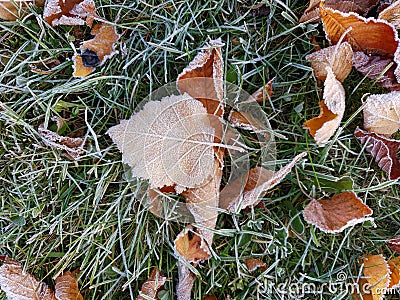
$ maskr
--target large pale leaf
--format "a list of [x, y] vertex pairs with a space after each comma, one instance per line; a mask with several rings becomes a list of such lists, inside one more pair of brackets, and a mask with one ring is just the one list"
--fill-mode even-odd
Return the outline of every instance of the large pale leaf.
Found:
[[365, 147], [366, 151], [368, 151], [375, 159], [379, 167], [389, 175], [389, 179], [394, 180], [400, 178], [400, 162], [397, 156], [397, 153], [400, 148], [400, 141], [395, 140], [387, 138], [386, 137], [377, 135], [377, 134], [362, 130], [357, 127], [354, 134], [361, 142]]
[[365, 105], [363, 110], [364, 118], [364, 128], [369, 131], [387, 136], [389, 136], [398, 131], [400, 127], [400, 92], [397, 91], [386, 94], [377, 94], [368, 96], [365, 101]]
[[324, 84], [324, 100], [319, 102], [321, 111], [319, 116], [305, 122], [304, 127], [309, 129], [310, 133], [314, 138], [318, 145], [324, 145], [332, 136], [340, 124], [345, 110], [345, 92], [341, 83], [336, 79], [331, 67], [326, 67], [327, 77]]
[[317, 200], [313, 199], [306, 207], [303, 212], [304, 219], [309, 223], [313, 224], [324, 232], [333, 233], [337, 233], [343, 231], [344, 229], [372, 218], [366, 218], [374, 212], [365, 204], [352, 192], [343, 192], [334, 196], [330, 199]]
[[119, 124], [109, 129], [108, 133], [123, 154], [121, 160], [131, 166], [135, 176], [148, 179], [152, 188], [176, 185], [175, 190], [180, 193], [188, 188], [193, 188], [204, 183], [214, 169], [214, 152], [213, 148], [214, 130], [210, 125], [206, 110], [201, 103], [188, 95], [164, 97], [161, 101], [151, 101], [146, 104], [141, 111], [135, 114], [128, 120], [124, 120]]
[[12, 260], [5, 257], [0, 257], [0, 260], [4, 261], [4, 264], [0, 268], [0, 286], [2, 290], [6, 293], [8, 300], [56, 300], [53, 292], [46, 284], [42, 282], [37, 279], [32, 275], [23, 270], [23, 267], [17, 262]]

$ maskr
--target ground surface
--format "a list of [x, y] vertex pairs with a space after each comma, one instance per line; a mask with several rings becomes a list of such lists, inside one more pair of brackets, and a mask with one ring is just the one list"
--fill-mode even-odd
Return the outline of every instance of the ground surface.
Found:
[[[48, 283], [62, 269], [81, 268], [80, 285], [85, 299], [134, 299], [153, 266], [159, 267], [168, 279], [161, 299], [173, 299], [177, 278], [177, 261], [173, 254], [172, 241], [184, 225], [157, 219], [145, 209], [123, 176], [124, 172], [120, 153], [105, 133], [108, 128], [131, 115], [137, 103], [158, 87], [175, 80], [177, 76], [209, 38], [221, 38], [225, 44], [224, 55], [227, 81], [240, 85], [250, 93], [276, 75], [273, 100], [263, 106], [270, 119], [273, 128], [287, 139], [277, 137], [277, 164], [282, 165], [299, 152], [308, 151], [308, 161], [295, 170], [263, 200], [265, 207], [235, 215], [220, 214], [214, 241], [215, 256], [198, 268], [200, 275], [196, 281], [193, 292], [197, 300], [210, 293], [223, 300], [228, 294], [234, 299], [290, 299], [274, 290], [267, 295], [269, 284], [304, 282], [319, 284], [336, 280], [338, 272], [343, 271], [350, 282], [359, 276], [360, 267], [357, 260], [364, 253], [392, 255], [383, 240], [399, 233], [399, 187], [387, 182], [387, 178], [353, 136], [354, 128], [362, 125], [362, 116], [359, 110], [362, 94], [383, 91], [354, 72], [346, 79], [347, 109], [339, 134], [326, 147], [318, 148], [301, 124], [319, 113], [317, 102], [320, 98], [321, 88], [316, 85], [305, 56], [313, 50], [308, 37], [313, 35], [324, 41], [321, 25], [298, 25], [297, 21], [308, 1], [268, 1], [267, 9], [247, 11], [246, 4], [236, 1], [112, 1], [98, 0], [98, 14], [116, 23], [122, 36], [117, 54], [95, 73], [84, 79], [71, 78], [73, 51], [89, 32], [84, 27], [78, 32], [67, 26], [51, 28], [43, 21], [40, 8], [19, 23], [0, 22], [0, 101], [8, 106], [0, 114], [0, 255], [6, 255], [23, 263], [29, 271]], [[329, 183], [329, 176], [352, 178], [356, 192], [374, 211], [375, 223], [366, 223], [350, 228], [338, 235], [326, 234], [305, 223], [301, 212], [310, 199], [302, 192], [317, 198], [331, 196], [343, 187]], [[90, 147], [84, 158], [76, 162], [45, 146], [38, 135], [38, 126], [44, 122], [52, 124], [50, 118], [56, 115], [66, 120], [65, 134], [82, 132], [87, 138]], [[260, 257], [267, 265], [267, 272], [248, 272], [244, 267], [244, 260], [249, 257]], [[346, 291], [331, 292], [326, 289], [323, 295], [306, 297], [306, 299], [348, 299]], [[45, 64], [53, 68], [52, 74], [40, 74], [34, 69], [46, 69]]]

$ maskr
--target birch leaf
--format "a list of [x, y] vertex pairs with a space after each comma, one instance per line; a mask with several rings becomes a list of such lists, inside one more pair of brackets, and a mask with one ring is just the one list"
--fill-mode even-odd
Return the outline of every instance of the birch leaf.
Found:
[[395, 91], [387, 94], [381, 94], [371, 95], [367, 97], [363, 111], [364, 117], [364, 128], [369, 131], [378, 134], [389, 136], [398, 131], [400, 127], [400, 92]]
[[56, 300], [54, 293], [46, 284], [42, 282], [37, 279], [32, 275], [24, 271], [22, 266], [17, 262], [5, 257], [1, 257], [1, 260], [5, 262], [0, 268], [0, 286], [2, 290], [6, 293], [7, 299], [12, 300]]
[[210, 125], [206, 110], [201, 103], [188, 95], [164, 97], [161, 101], [151, 101], [146, 104], [141, 111], [135, 114], [128, 120], [124, 120], [119, 124], [109, 129], [108, 133], [122, 153], [122, 160], [130, 166], [136, 177], [148, 179], [152, 188], [158, 188], [176, 185], [175, 189], [178, 194], [188, 188], [193, 188], [203, 183], [211, 173], [214, 167], [214, 152], [213, 148], [214, 130]]

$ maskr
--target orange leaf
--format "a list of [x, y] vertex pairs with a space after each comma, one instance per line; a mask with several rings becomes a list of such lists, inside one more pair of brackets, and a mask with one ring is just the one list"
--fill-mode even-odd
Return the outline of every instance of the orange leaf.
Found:
[[354, 134], [361, 142], [365, 147], [366, 151], [370, 153], [374, 158], [380, 168], [388, 174], [390, 180], [395, 180], [400, 178], [400, 162], [397, 156], [397, 152], [400, 148], [400, 141], [395, 140], [391, 139], [372, 133], [362, 130], [357, 127]]
[[59, 300], [83, 300], [83, 298], [80, 292], [79, 293], [78, 283], [76, 277], [76, 273], [77, 271], [72, 272], [68, 271], [66, 271], [55, 279], [55, 297]]
[[390, 277], [390, 281], [389, 288], [396, 288], [400, 287], [400, 256], [393, 258], [390, 260], [388, 262], [389, 267], [391, 272]]
[[157, 294], [159, 290], [163, 287], [166, 281], [166, 277], [162, 276], [162, 273], [155, 267], [154, 267], [148, 279], [142, 285], [140, 294], [137, 298], [137, 300], [143, 300], [148, 299], [147, 297], [154, 299], [157, 299]]
[[368, 54], [386, 56], [392, 58], [394, 57], [399, 45], [398, 35], [395, 29], [389, 24], [382, 20], [377, 20], [372, 18], [366, 19], [355, 13], [345, 13], [327, 8], [321, 5], [320, 10], [326, 36], [332, 44], [337, 44], [345, 32], [351, 28], [351, 30], [345, 35], [343, 40], [349, 42], [353, 49], [353, 51], [363, 51]]
[[30, 274], [24, 271], [22, 266], [17, 262], [6, 257], [0, 257], [0, 260], [4, 261], [4, 263], [0, 268], [0, 287], [6, 294], [8, 299], [28, 299], [51, 300], [56, 300], [54, 293], [46, 284], [40, 281]]
[[93, 0], [48, 0], [44, 9], [43, 16], [46, 21], [52, 26], [63, 25], [84, 25], [86, 21], [86, 24], [91, 27], [95, 17], [97, 17], [95, 11], [95, 4]]
[[390, 271], [389, 266], [385, 259], [382, 255], [365, 255], [362, 261], [364, 264], [363, 273], [366, 278], [365, 278], [369, 284], [371, 288], [372, 300], [379, 300], [384, 298], [384, 294], [381, 292], [389, 287], [390, 279]]
[[223, 45], [220, 40], [213, 40], [208, 43], [203, 51], [199, 52], [178, 77], [177, 82], [177, 87], [181, 93], [187, 93], [194, 98], [202, 102], [208, 113], [219, 117], [223, 116], [224, 111], [223, 94], [224, 90], [223, 85], [223, 61], [221, 48]]
[[309, 223], [314, 225], [325, 232], [332, 233], [337, 233], [342, 231], [346, 228], [370, 219], [365, 217], [372, 215], [373, 211], [366, 205], [352, 192], [344, 192], [334, 196], [328, 200], [317, 200], [313, 199], [306, 207], [303, 212], [304, 219]]
[[203, 237], [199, 235], [192, 225], [188, 225], [177, 237], [174, 242], [175, 246], [175, 250], [178, 255], [186, 261], [190, 263], [197, 263], [205, 260], [211, 258], [211, 253], [207, 244]]
[[0, 19], [6, 20], [9, 21], [14, 21], [25, 14], [27, 10], [29, 5], [33, 5], [39, 7], [43, 6], [45, 1], [46, 0], [4, 0], [0, 1]]
[[266, 264], [262, 260], [254, 258], [248, 258], [245, 260], [246, 266], [246, 267], [248, 270], [248, 271], [252, 272], [259, 268], [264, 272], [266, 269]]

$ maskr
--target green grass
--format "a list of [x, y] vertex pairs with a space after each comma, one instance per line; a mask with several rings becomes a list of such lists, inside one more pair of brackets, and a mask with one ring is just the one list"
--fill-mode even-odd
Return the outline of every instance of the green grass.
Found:
[[[308, 159], [264, 198], [265, 209], [258, 208], [236, 215], [220, 214], [213, 245], [215, 256], [197, 268], [199, 274], [193, 290], [194, 299], [201, 299], [209, 293], [221, 300], [230, 295], [231, 299], [290, 299], [288, 295], [279, 295], [276, 290], [268, 295], [260, 288], [271, 283], [320, 283], [334, 281], [339, 271], [345, 271], [349, 282], [358, 278], [360, 268], [357, 259], [365, 253], [394, 255], [384, 244], [385, 239], [400, 233], [399, 183], [386, 184], [387, 178], [353, 135], [356, 126], [362, 126], [361, 100], [362, 94], [383, 92], [368, 79], [357, 85], [364, 78], [354, 71], [344, 83], [347, 94], [347, 110], [338, 135], [323, 148], [317, 147], [302, 125], [308, 119], [319, 114], [318, 102], [322, 90], [316, 84], [304, 55], [312, 51], [309, 35], [323, 37], [322, 26], [297, 24], [296, 20], [307, 5], [307, 1], [264, 1], [271, 11], [265, 15], [238, 14], [245, 4], [236, 0], [220, 1], [118, 1], [96, 0], [98, 14], [109, 20], [115, 20], [122, 37], [118, 46], [119, 53], [85, 79], [72, 79], [72, 57], [81, 40], [73, 40], [73, 29], [68, 26], [52, 28], [44, 22], [39, 8], [21, 22], [0, 22], [0, 100], [3, 104], [0, 113], [0, 255], [6, 255], [20, 262], [33, 274], [51, 285], [55, 276], [62, 270], [80, 267], [80, 287], [85, 299], [135, 299], [142, 284], [155, 265], [169, 278], [161, 299], [174, 299], [177, 280], [177, 260], [174, 256], [172, 242], [184, 225], [159, 219], [146, 210], [140, 189], [127, 181], [119, 152], [105, 133], [109, 127], [130, 116], [139, 102], [150, 93], [168, 82], [172, 82], [209, 38], [221, 38], [225, 44], [224, 53], [226, 79], [251, 93], [276, 75], [273, 100], [263, 107], [277, 133], [287, 138], [277, 138], [277, 165], [283, 165], [297, 153], [308, 151]], [[327, 183], [326, 176], [352, 178], [356, 192], [374, 211], [375, 222], [356, 225], [339, 234], [326, 234], [305, 223], [301, 213], [311, 197], [319, 198], [335, 195], [342, 187]], [[89, 145], [87, 153], [77, 162], [69, 160], [59, 151], [45, 147], [37, 131], [40, 123], [51, 124], [53, 116], [59, 116], [68, 122], [65, 134], [82, 131]], [[243, 265], [247, 257], [260, 257], [267, 265], [268, 271], [249, 273]], [[348, 299], [348, 295], [326, 291], [321, 296], [308, 295], [305, 299]], [[39, 74], [32, 71], [32, 66], [46, 71], [46, 64], [57, 59], [51, 74]]]

